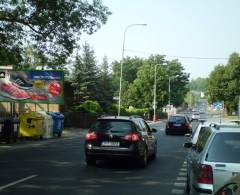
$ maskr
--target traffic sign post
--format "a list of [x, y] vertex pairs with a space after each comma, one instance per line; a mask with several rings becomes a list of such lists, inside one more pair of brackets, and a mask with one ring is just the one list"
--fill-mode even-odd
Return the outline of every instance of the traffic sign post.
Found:
[[240, 121], [240, 97], [239, 95], [238, 106], [238, 118]]

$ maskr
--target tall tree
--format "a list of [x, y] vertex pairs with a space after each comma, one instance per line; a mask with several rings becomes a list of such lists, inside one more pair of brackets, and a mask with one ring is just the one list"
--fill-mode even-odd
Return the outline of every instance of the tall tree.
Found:
[[180, 106], [184, 101], [185, 96], [189, 90], [187, 84], [188, 86], [189, 78], [189, 74], [185, 72], [184, 68], [178, 60], [172, 60], [167, 63], [167, 66], [165, 66], [167, 70], [167, 80], [169, 81], [170, 78], [170, 94], [168, 92], [168, 99], [170, 95], [170, 103], [174, 105], [175, 106]]
[[99, 90], [98, 86], [99, 80], [98, 71], [95, 58], [94, 50], [89, 47], [91, 46], [87, 43], [85, 43], [82, 48], [82, 52], [81, 54], [76, 56], [76, 61], [74, 65], [74, 69], [72, 77], [72, 86], [73, 86], [75, 90], [74, 91], [77, 102], [78, 103], [85, 102], [83, 101], [90, 100], [98, 100], [99, 98]]
[[[185, 73], [183, 68], [179, 62], [175, 60], [167, 63], [167, 65], [162, 64], [167, 61], [163, 57], [159, 56], [150, 56], [149, 59], [145, 60], [145, 64], [141, 67], [137, 74], [137, 77], [132, 84], [129, 85], [128, 90], [125, 91], [124, 96], [123, 103], [126, 106], [132, 106], [140, 108], [150, 108], [153, 106], [154, 86], [155, 78], [154, 80], [155, 70], [155, 66], [157, 66], [156, 71], [157, 78], [156, 79], [156, 96], [157, 106], [160, 107], [167, 104], [169, 95], [168, 91], [169, 77], [172, 76], [171, 85], [171, 101], [175, 106], [179, 106], [183, 103], [184, 97], [188, 90], [186, 86], [188, 83], [188, 74]], [[171, 73], [171, 75], [168, 74]]]
[[30, 40], [43, 54], [49, 57], [50, 55], [53, 62], [58, 61], [58, 63], [63, 63], [72, 52], [80, 37], [81, 33], [85, 32], [90, 34], [96, 31], [101, 25], [106, 23], [107, 17], [111, 14], [106, 6], [102, 5], [101, 0], [94, 0], [90, 1], [76, 0], [72, 1], [66, 0], [15, 0], [3, 1], [0, 2], [0, 56], [3, 49], [6, 53], [5, 59], [10, 59], [13, 51], [15, 53], [16, 62], [21, 60], [21, 52], [26, 40]]
[[201, 92], [205, 92], [207, 89], [207, 78], [196, 78], [198, 79], [193, 79], [190, 81], [189, 86], [190, 90]]
[[100, 70], [99, 86], [100, 95], [99, 99], [101, 104], [102, 104], [103, 108], [107, 107], [112, 101], [113, 99], [113, 91], [112, 78], [109, 72], [109, 65], [108, 61], [107, 56], [104, 56], [103, 61], [100, 68], [102, 70]]

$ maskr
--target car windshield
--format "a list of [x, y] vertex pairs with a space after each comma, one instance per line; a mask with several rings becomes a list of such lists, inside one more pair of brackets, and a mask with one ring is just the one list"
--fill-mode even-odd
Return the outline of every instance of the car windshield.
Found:
[[134, 129], [134, 127], [133, 123], [129, 121], [111, 120], [99, 120], [92, 126], [91, 130], [94, 131], [101, 133], [105, 133], [109, 132], [119, 134], [117, 133], [124, 134], [130, 132]]
[[185, 117], [183, 116], [171, 116], [169, 120], [169, 122], [176, 123], [185, 123]]
[[216, 135], [208, 151], [207, 157], [206, 159], [207, 161], [216, 162], [235, 163], [240, 163], [240, 133], [220, 133]]

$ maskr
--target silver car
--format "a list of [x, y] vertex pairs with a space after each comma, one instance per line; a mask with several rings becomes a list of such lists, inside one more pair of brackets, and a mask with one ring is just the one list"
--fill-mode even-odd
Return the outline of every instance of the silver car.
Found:
[[236, 125], [230, 125], [212, 124], [209, 126], [203, 126], [200, 131], [196, 144], [194, 144], [191, 142], [185, 143], [184, 146], [191, 149], [188, 156], [187, 161], [187, 179], [186, 192], [189, 194], [202, 194], [204, 195], [211, 194], [228, 180], [232, 177], [236, 175], [240, 175], [240, 126]]

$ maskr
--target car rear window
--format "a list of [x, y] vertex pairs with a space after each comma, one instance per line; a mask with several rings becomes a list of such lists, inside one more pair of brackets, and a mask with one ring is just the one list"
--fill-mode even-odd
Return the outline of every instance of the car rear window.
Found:
[[240, 163], [240, 132], [238, 133], [222, 133], [216, 134], [212, 143], [209, 149], [208, 154], [206, 160], [207, 160], [211, 162], [216, 162], [235, 163]]
[[176, 123], [185, 123], [185, 117], [183, 116], [171, 116], [169, 120], [169, 122]]
[[113, 120], [98, 120], [91, 128], [92, 131], [95, 131], [100, 133], [104, 133], [109, 132], [113, 134], [115, 133], [118, 134], [124, 134], [132, 131], [133, 129], [134, 131], [134, 125], [133, 123], [129, 121]]

